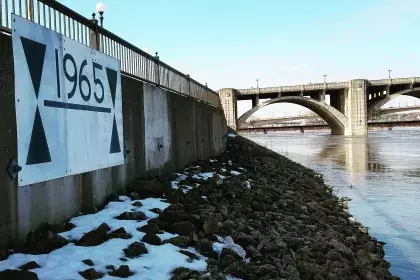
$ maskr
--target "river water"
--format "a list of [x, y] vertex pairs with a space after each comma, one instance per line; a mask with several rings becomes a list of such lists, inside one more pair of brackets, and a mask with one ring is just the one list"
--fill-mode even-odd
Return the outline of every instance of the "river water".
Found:
[[333, 136], [326, 132], [275, 132], [267, 134], [248, 134], [244, 136], [305, 166], [315, 170], [324, 175], [326, 182], [335, 189], [336, 195], [350, 198], [349, 209], [354, 218], [369, 228], [369, 233], [385, 243], [385, 257], [391, 264], [391, 272], [405, 280], [420, 280], [420, 129], [412, 128], [394, 128], [394, 131], [369, 131], [368, 137], [353, 137]]

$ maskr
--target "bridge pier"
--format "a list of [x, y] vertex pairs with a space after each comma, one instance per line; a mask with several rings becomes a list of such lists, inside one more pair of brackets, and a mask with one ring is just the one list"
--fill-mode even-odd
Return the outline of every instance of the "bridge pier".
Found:
[[225, 88], [227, 89], [222, 89], [218, 91], [220, 99], [225, 116], [228, 126], [235, 130], [237, 129], [237, 117], [238, 119], [237, 110], [237, 99], [236, 95], [238, 91], [232, 88]]
[[344, 114], [347, 118], [348, 122], [345, 131], [345, 136], [353, 136], [366, 135], [368, 130], [367, 127], [367, 104], [366, 97], [367, 81], [363, 79], [356, 79], [348, 82], [348, 88], [345, 100], [343, 100], [345, 103], [345, 110]]
[[255, 106], [259, 105], [259, 94], [257, 94], [253, 96], [252, 99], [252, 107], [257, 107]]

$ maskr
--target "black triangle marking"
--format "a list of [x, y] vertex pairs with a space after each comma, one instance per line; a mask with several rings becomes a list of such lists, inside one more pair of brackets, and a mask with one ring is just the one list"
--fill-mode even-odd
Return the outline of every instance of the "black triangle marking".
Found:
[[50, 152], [49, 149], [45, 133], [44, 128], [41, 117], [38, 107], [36, 108], [35, 118], [32, 131], [26, 165], [38, 164], [42, 163], [51, 162]]
[[120, 153], [121, 151], [119, 139], [117, 127], [115, 118], [114, 116], [113, 124], [111, 140], [111, 144], [110, 151], [111, 154], [116, 153]]
[[41, 80], [44, 62], [46, 49], [46, 45], [20, 36], [25, 55], [30, 74], [32, 82], [35, 92], [37, 99], [38, 97]]
[[116, 87], [117, 83], [117, 71], [114, 70], [109, 68], [106, 68], [106, 71], [109, 85], [111, 93], [113, 104], [115, 106]]

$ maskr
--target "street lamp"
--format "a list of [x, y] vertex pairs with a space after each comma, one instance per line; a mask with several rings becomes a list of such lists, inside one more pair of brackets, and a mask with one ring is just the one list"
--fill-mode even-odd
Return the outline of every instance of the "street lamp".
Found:
[[389, 75], [389, 79], [391, 79], [391, 74], [392, 70], [388, 70]]
[[327, 75], [325, 74], [323, 75], [324, 79], [324, 85], [326, 83], [326, 79]]
[[100, 18], [100, 24], [102, 28], [103, 25], [103, 19], [104, 19], [103, 15], [106, 9], [106, 7], [104, 3], [102, 2], [100, 2], [96, 4], [96, 10], [99, 14], [100, 15], [99, 20]]

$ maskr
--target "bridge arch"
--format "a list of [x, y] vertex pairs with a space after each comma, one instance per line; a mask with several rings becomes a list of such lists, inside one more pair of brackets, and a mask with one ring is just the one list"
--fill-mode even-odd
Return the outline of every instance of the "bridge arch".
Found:
[[372, 116], [373, 118], [374, 113], [378, 110], [384, 105], [390, 101], [398, 97], [403, 96], [411, 96], [420, 99], [420, 87], [416, 87], [416, 88], [409, 89], [400, 91], [395, 93], [391, 93], [389, 96], [385, 95], [384, 98], [378, 98], [377, 100], [373, 100], [373, 101], [368, 107], [368, 109], [367, 116], [369, 120]]
[[237, 122], [238, 128], [244, 127], [246, 121], [249, 117], [260, 109], [269, 105], [277, 103], [291, 103], [303, 106], [311, 110], [320, 116], [331, 128], [332, 134], [345, 135], [348, 124], [347, 117], [339, 111], [331, 106], [323, 102], [310, 98], [303, 97], [299, 96], [289, 96], [285, 97], [275, 98], [260, 104], [254, 107], [245, 113], [239, 118]]

